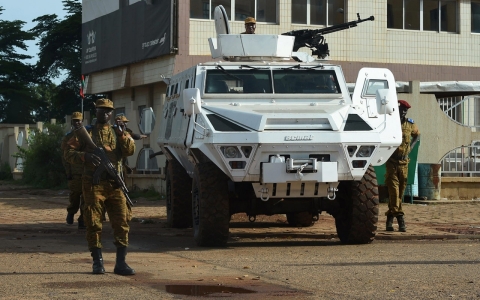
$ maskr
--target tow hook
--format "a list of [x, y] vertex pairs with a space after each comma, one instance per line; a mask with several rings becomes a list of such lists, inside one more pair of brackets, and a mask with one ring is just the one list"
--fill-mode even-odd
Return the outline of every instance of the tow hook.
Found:
[[[268, 189], [269, 188], [262, 188], [260, 191], [261, 195], [260, 193], [260, 199], [265, 202], [269, 200]], [[265, 195], [267, 196], [264, 196]]]
[[302, 174], [303, 169], [309, 164], [307, 163], [306, 163], [302, 165], [297, 169], [296, 178], [301, 181], [303, 179], [304, 175], [305, 174]]
[[256, 221], [256, 215], [249, 215], [248, 217], [250, 222], [252, 222], [252, 223]]
[[327, 189], [327, 198], [330, 200], [334, 200], [336, 197], [336, 193], [338, 190], [337, 188], [330, 186]]

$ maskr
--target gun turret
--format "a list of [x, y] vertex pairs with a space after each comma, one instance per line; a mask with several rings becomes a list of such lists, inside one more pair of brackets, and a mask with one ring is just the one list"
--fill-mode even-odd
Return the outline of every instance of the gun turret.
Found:
[[316, 55], [320, 58], [325, 59], [329, 54], [328, 44], [325, 41], [324, 35], [327, 34], [355, 27], [360, 23], [367, 21], [373, 21], [375, 16], [371, 16], [365, 19], [361, 19], [359, 14], [357, 12], [357, 20], [320, 29], [310, 30], [311, 29], [296, 30], [284, 33], [281, 35], [294, 36], [295, 39], [293, 51], [298, 51], [299, 48], [304, 47], [309, 47], [312, 51], [312, 55]]

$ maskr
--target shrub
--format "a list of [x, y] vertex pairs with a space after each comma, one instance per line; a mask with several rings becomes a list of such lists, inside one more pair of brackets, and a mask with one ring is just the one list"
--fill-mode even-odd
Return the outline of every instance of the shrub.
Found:
[[0, 166], [0, 180], [13, 180], [13, 178], [12, 171], [8, 162], [6, 162]]
[[55, 124], [46, 124], [44, 132], [41, 132], [37, 129], [31, 130], [28, 142], [28, 148], [19, 148], [19, 152], [15, 156], [23, 159], [23, 174], [22, 182], [40, 188], [45, 188], [62, 187], [66, 186], [65, 171], [62, 162], [62, 152], [60, 146], [64, 133], [63, 126]]

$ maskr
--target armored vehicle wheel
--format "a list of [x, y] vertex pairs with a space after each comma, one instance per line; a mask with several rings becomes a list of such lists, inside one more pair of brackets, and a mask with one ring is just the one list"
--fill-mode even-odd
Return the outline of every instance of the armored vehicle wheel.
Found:
[[175, 158], [169, 161], [168, 160], [166, 175], [166, 192], [167, 222], [167, 226], [173, 228], [187, 228], [192, 226], [192, 216], [191, 208], [192, 210], [191, 199], [191, 192], [188, 188], [191, 184], [192, 180], [188, 175], [180, 163]]
[[315, 222], [314, 221], [313, 214], [309, 212], [302, 212], [298, 213], [290, 213], [286, 214], [288, 224], [291, 226], [296, 227], [308, 227], [312, 226]]
[[195, 165], [194, 176], [192, 186], [192, 202], [194, 238], [198, 246], [225, 246], [227, 242], [229, 231], [230, 212], [229, 211], [228, 184], [226, 175], [212, 163], [208, 162]]
[[340, 209], [334, 216], [338, 236], [343, 243], [360, 244], [370, 243], [374, 240], [376, 233], [378, 219], [379, 207], [378, 190], [376, 176], [374, 168], [370, 166], [361, 181], [355, 181], [341, 182], [338, 188], [337, 199]]

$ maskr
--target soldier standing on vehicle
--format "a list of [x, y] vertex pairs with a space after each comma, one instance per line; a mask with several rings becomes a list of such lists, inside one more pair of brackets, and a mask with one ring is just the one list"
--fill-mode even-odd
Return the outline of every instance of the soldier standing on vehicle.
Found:
[[[74, 221], [74, 216], [80, 209], [80, 214], [78, 218], [78, 229], [86, 229], [84, 222], [83, 215], [83, 210], [81, 198], [82, 192], [82, 183], [83, 163], [75, 164], [68, 163], [62, 155], [62, 162], [65, 169], [68, 182], [68, 187], [70, 191], [69, 196], [69, 204], [67, 208], [67, 212], [66, 223], [72, 225]], [[81, 112], [74, 112], [72, 115], [71, 126], [72, 124], [72, 130], [66, 134], [62, 140], [61, 145], [62, 152], [68, 147], [67, 142], [74, 134], [74, 130], [80, 128], [82, 125], [83, 116]]]
[[245, 22], [245, 32], [240, 33], [242, 34], [255, 34], [256, 26], [256, 20], [252, 17], [247, 17], [244, 22]]
[[[65, 153], [66, 160], [71, 163], [84, 163], [84, 171], [82, 181], [83, 186], [84, 212], [87, 231], [86, 237], [93, 261], [93, 274], [105, 274], [101, 249], [102, 217], [104, 206], [108, 214], [114, 233], [114, 243], [117, 248], [114, 273], [121, 275], [132, 275], [136, 272], [126, 264], [125, 259], [127, 252], [129, 227], [128, 222], [128, 211], [126, 198], [122, 190], [109, 174], [105, 171], [100, 178], [99, 184], [93, 185], [93, 174], [102, 161], [97, 155], [87, 152], [92, 150], [87, 147], [89, 138], [76, 133], [68, 142], [69, 146]], [[94, 144], [104, 149], [106, 155], [117, 171], [120, 172], [122, 159], [133, 154], [135, 150], [135, 144], [132, 138], [119, 126], [112, 127], [109, 123], [114, 109], [113, 102], [108, 99], [97, 99], [96, 104], [96, 111], [97, 123], [88, 132]]]
[[386, 225], [386, 231], [393, 231], [393, 221], [396, 216], [399, 227], [399, 231], [406, 232], [406, 227], [404, 217], [404, 213], [402, 209], [402, 201], [407, 182], [409, 155], [415, 144], [419, 139], [420, 133], [416, 125], [412, 119], [406, 118], [407, 110], [412, 107], [406, 100], [399, 100], [399, 110], [402, 127], [402, 143], [387, 161], [386, 164], [386, 168], [385, 183], [388, 189], [389, 197], [388, 211], [386, 213], [387, 218]]

